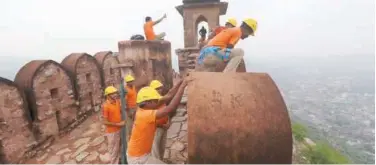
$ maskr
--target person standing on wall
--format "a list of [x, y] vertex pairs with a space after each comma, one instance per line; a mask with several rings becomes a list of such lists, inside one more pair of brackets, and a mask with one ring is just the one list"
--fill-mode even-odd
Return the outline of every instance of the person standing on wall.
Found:
[[222, 31], [211, 40], [209, 42], [205, 48], [201, 49], [199, 57], [196, 66], [195, 71], [216, 72], [218, 64], [225, 62], [227, 67], [222, 72], [235, 72], [242, 59], [244, 55], [244, 51], [241, 49], [234, 49], [235, 46], [240, 39], [244, 40], [250, 35], [254, 36], [254, 34], [257, 29], [257, 21], [253, 19], [247, 19], [242, 22], [240, 27], [229, 28]]
[[159, 23], [164, 19], [167, 17], [165, 13], [164, 16], [156, 21], [152, 21], [152, 18], [148, 16], [145, 18], [144, 31], [146, 39], [147, 40], [163, 40], [163, 39], [166, 35], [165, 31], [157, 35], [154, 32], [154, 28], [153, 30], [154, 25], [158, 24]]
[[[154, 138], [151, 155], [156, 158], [161, 159], [164, 152], [164, 147], [166, 140], [166, 132], [170, 125], [169, 115], [164, 117], [156, 120], [156, 126], [157, 126]], [[182, 80], [181, 80], [176, 83], [178, 84], [169, 90], [167, 94], [161, 97], [158, 102], [158, 110], [164, 109], [167, 105], [172, 99], [175, 95], [177, 91], [179, 86], [182, 82]], [[158, 94], [162, 95], [163, 85], [160, 81], [156, 80], [152, 80], [154, 81], [151, 81], [149, 86], [154, 89], [157, 90]]]
[[204, 26], [203, 25], [199, 31], [200, 37], [199, 43], [200, 42], [201, 43], [205, 41], [206, 39], [207, 30], [206, 30]]
[[190, 80], [185, 80], [178, 84], [178, 89], [176, 94], [168, 105], [164, 108], [158, 110], [158, 101], [162, 98], [156, 90], [150, 87], [145, 87], [140, 90], [137, 95], [137, 101], [138, 107], [137, 112], [135, 116], [134, 128], [133, 128], [131, 137], [128, 143], [127, 160], [129, 164], [165, 164], [162, 161], [152, 156], [151, 155], [152, 146], [155, 133], [157, 127], [156, 124], [156, 120], [163, 118], [176, 111], [180, 103], [185, 88]]
[[120, 103], [118, 90], [114, 87], [110, 86], [105, 89], [104, 94], [106, 98], [106, 101], [102, 104], [103, 112], [103, 123], [106, 127], [106, 130], [105, 130], [108, 142], [108, 152], [110, 156], [110, 163], [113, 164], [119, 164], [120, 154], [121, 137], [120, 133], [121, 127], [125, 126], [125, 121], [121, 121], [121, 107]]
[[137, 93], [137, 89], [138, 89], [135, 83], [135, 79], [133, 76], [129, 75], [126, 75], [124, 79], [126, 83], [125, 88], [127, 93], [126, 94], [126, 111], [127, 119], [128, 119], [126, 123], [126, 131], [127, 141], [129, 140], [133, 125], [134, 117], [137, 107], [136, 101]]

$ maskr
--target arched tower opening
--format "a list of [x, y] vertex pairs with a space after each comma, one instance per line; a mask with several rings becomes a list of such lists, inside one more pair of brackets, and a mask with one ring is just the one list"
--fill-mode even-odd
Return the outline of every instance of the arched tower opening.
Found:
[[201, 15], [196, 19], [195, 24], [195, 30], [196, 30], [195, 32], [197, 39], [196, 38], [197, 43], [200, 43], [200, 39], [203, 37], [200, 35], [204, 34], [204, 40], [206, 40], [209, 34], [210, 28], [209, 30], [208, 20], [205, 16]]
[[[184, 23], [184, 48], [196, 47], [198, 42], [197, 37], [199, 33], [197, 28], [202, 21], [206, 22], [209, 28], [213, 28], [219, 25], [219, 16], [226, 14], [228, 3], [226, 2], [222, 2], [218, 0], [184, 0], [182, 5], [177, 6], [176, 8], [183, 17]], [[210, 32], [207, 28], [207, 34]]]

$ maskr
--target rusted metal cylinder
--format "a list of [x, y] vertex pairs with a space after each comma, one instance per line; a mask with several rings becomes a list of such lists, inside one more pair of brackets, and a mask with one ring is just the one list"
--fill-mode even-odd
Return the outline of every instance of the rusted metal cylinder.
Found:
[[291, 126], [287, 108], [277, 86], [268, 74], [264, 73], [226, 73], [204, 72], [192, 72], [191, 75], [195, 80], [189, 84], [188, 91], [188, 164], [214, 164], [218, 163], [225, 164], [288, 164], [292, 163], [292, 137]]
[[[236, 72], [247, 72], [246, 69], [245, 63], [244, 59], [242, 59], [238, 66], [236, 70]], [[222, 72], [226, 67], [226, 63], [221, 63], [219, 64], [218, 64], [216, 68], [216, 72]]]

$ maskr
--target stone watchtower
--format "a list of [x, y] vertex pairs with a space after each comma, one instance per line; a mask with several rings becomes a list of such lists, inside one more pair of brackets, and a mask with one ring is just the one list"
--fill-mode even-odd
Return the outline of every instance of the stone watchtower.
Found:
[[183, 5], [177, 6], [176, 8], [183, 17], [184, 23], [184, 48], [191, 47], [195, 47], [197, 44], [197, 27], [200, 22], [204, 21], [208, 23], [209, 29], [219, 25], [219, 16], [226, 14], [228, 3], [226, 2], [220, 2], [220, 0], [183, 0]]
[[197, 46], [198, 40], [197, 42], [198, 24], [203, 21], [208, 22], [209, 29], [219, 26], [219, 16], [226, 14], [228, 3], [226, 2], [220, 2], [220, 0], [183, 0], [183, 5], [177, 6], [176, 8], [183, 18], [184, 26], [184, 48], [175, 50], [177, 55], [178, 55], [180, 75], [183, 75], [195, 69], [195, 65], [197, 55], [198, 57], [199, 49]]

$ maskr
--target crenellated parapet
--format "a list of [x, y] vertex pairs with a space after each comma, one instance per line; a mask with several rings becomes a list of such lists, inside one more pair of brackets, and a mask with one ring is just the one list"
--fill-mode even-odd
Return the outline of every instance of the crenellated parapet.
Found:
[[104, 82], [103, 82], [105, 86], [107, 86], [111, 85], [116, 86], [116, 87], [120, 85], [121, 75], [120, 68], [115, 68], [119, 63], [119, 62], [116, 56], [114, 56], [114, 53], [110, 51], [103, 51], [95, 54], [94, 56], [102, 69], [102, 73]]
[[33, 135], [31, 121], [31, 117], [26, 97], [24, 90], [15, 83], [13, 81], [0, 77], [0, 106], [1, 104], [0, 111], [0, 143], [1, 147], [0, 154], [2, 155], [0, 158], [1, 163], [16, 163], [15, 159], [19, 161], [32, 145], [36, 143], [36, 141]]
[[77, 93], [74, 89], [74, 82], [68, 71], [55, 61], [49, 60], [33, 60], [22, 67], [17, 74], [15, 78], [15, 83], [21, 87], [26, 93], [27, 98], [30, 110], [31, 118], [35, 137], [39, 140], [42, 140], [59, 133], [59, 131], [63, 130], [75, 120], [78, 109], [77, 104], [76, 106]]
[[73, 53], [68, 56], [61, 62], [64, 67], [69, 71], [76, 83], [75, 89], [78, 94], [78, 98], [80, 110], [78, 112], [78, 116], [89, 114], [93, 111], [99, 111], [103, 98], [102, 94], [104, 89], [103, 80], [102, 69], [94, 57], [86, 53]]

